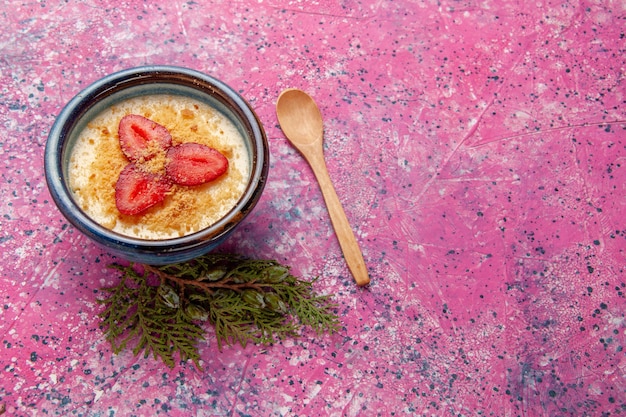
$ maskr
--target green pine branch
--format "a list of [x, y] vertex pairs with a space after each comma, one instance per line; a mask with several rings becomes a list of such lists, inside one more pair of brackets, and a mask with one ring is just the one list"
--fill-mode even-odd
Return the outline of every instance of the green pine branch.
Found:
[[131, 346], [134, 354], [159, 358], [170, 367], [174, 367], [176, 355], [183, 361], [191, 360], [200, 369], [198, 343], [206, 338], [202, 323], [207, 322], [214, 327], [219, 350], [225, 345], [270, 344], [288, 337], [297, 337], [304, 327], [310, 327], [319, 335], [340, 330], [340, 322], [334, 311], [336, 307], [328, 296], [321, 296], [315, 293], [312, 283], [297, 278], [290, 274], [289, 268], [270, 260], [251, 260], [237, 255], [204, 255], [192, 261], [159, 267], [135, 264], [125, 266], [117, 264], [111, 266], [123, 275], [118, 285], [102, 289], [106, 296], [98, 301], [106, 307], [100, 314], [105, 337], [116, 354]]

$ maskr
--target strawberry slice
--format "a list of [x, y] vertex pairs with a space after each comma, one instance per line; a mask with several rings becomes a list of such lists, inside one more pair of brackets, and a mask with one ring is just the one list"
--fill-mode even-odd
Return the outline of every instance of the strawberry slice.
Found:
[[139, 214], [165, 199], [167, 192], [171, 189], [171, 184], [164, 176], [144, 171], [134, 163], [130, 163], [122, 170], [117, 181], [115, 189], [116, 205], [121, 214], [134, 215]]
[[166, 172], [168, 177], [174, 182], [181, 185], [199, 185], [216, 179], [227, 171], [229, 162], [225, 156], [215, 149], [198, 143], [185, 143], [169, 148], [166, 155]]
[[167, 128], [147, 118], [136, 114], [130, 114], [123, 117], [120, 121], [118, 131], [121, 148], [124, 154], [131, 162], [135, 162], [152, 158], [157, 152], [163, 151], [172, 145], [172, 138]]

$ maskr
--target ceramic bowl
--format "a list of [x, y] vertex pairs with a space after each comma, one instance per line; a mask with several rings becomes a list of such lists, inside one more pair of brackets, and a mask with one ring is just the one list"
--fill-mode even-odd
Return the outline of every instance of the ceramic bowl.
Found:
[[[267, 139], [261, 123], [250, 105], [234, 90], [222, 82], [208, 75], [190, 69], [168, 66], [148, 66], [124, 70], [105, 77], [87, 87], [67, 104], [57, 118], [49, 134], [45, 151], [45, 177], [52, 197], [59, 210], [73, 226], [109, 252], [131, 261], [155, 265], [183, 262], [210, 252], [226, 239], [246, 217], [258, 202], [266, 183], [269, 164], [269, 153]], [[224, 216], [210, 227], [182, 237], [154, 240], [134, 238], [107, 229], [90, 218], [78, 205], [69, 185], [68, 172], [71, 151], [81, 130], [104, 109], [129, 98], [153, 94], [171, 94], [191, 97], [211, 105], [230, 119], [244, 137], [250, 161], [250, 173], [244, 193], [235, 206]]]

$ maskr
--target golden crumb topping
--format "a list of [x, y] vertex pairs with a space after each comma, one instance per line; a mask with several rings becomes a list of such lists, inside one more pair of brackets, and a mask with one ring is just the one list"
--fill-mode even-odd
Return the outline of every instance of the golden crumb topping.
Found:
[[[79, 135], [70, 160], [70, 185], [80, 207], [91, 217], [105, 227], [126, 235], [148, 239], [160, 239], [177, 237], [198, 231], [211, 225], [228, 213], [243, 194], [250, 173], [248, 152], [243, 137], [231, 121], [222, 114], [206, 104], [186, 97], [170, 95], [153, 95], [133, 98], [117, 104], [95, 117]], [[128, 114], [139, 114], [164, 126], [170, 131], [174, 145], [190, 142], [200, 143], [216, 149], [230, 161], [227, 173], [214, 181], [196, 186], [186, 186], [174, 185], [166, 199], [138, 216], [121, 215], [115, 206], [115, 185], [121, 171], [129, 162], [123, 154], [119, 143], [118, 126], [120, 119]], [[151, 172], [163, 172], [165, 164], [165, 152], [159, 152], [143, 165]]]

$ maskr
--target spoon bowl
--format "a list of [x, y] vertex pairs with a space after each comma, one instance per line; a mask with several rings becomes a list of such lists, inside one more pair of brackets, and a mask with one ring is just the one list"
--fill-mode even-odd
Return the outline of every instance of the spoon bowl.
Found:
[[306, 93], [297, 89], [287, 89], [280, 94], [276, 105], [276, 111], [280, 126], [287, 138], [309, 163], [317, 179], [329, 212], [330, 217], [347, 264], [357, 284], [364, 287], [371, 281], [360, 249], [335, 190], [326, 167], [323, 151], [323, 120], [318, 107], [313, 99]]
[[295, 146], [306, 146], [323, 141], [323, 119], [318, 107], [311, 97], [303, 91], [296, 89], [287, 89], [282, 92], [277, 102], [276, 107], [277, 114], [281, 128], [290, 142]]

